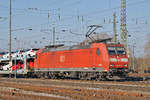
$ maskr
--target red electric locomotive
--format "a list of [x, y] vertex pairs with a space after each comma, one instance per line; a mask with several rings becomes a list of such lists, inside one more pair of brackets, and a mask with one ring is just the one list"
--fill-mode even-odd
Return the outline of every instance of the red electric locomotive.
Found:
[[36, 55], [33, 70], [35, 75], [39, 77], [43, 77], [56, 78], [70, 78], [89, 79], [93, 79], [100, 80], [106, 78], [111, 78], [114, 76], [124, 76], [127, 74], [128, 66], [128, 57], [126, 53], [126, 51], [123, 45], [122, 44], [104, 43], [92, 43], [88, 45], [64, 46], [62, 45], [47, 47], [38, 51]]

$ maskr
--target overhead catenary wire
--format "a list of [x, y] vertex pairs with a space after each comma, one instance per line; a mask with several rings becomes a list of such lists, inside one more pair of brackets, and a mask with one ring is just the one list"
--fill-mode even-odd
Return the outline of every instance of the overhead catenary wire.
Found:
[[[16, 27], [16, 29], [14, 31], [20, 31], [20, 30], [25, 30], [28, 29], [29, 27], [21, 28], [20, 29]], [[70, 19], [65, 18], [65, 20], [62, 19], [61, 21], [65, 21]], [[36, 27], [36, 25], [35, 26], [33, 25], [33, 26], [31, 26], [33, 28], [33, 27]], [[60, 22], [60, 20], [57, 20], [57, 22]], [[147, 0], [144, 0], [144, 1], [147, 1]], [[74, 17], [76, 17], [75, 15]], [[81, 15], [84, 16], [84, 15]], [[45, 11], [46, 11], [46, 10]], [[43, 12], [43, 11], [42, 11]], [[45, 14], [46, 14], [46, 13]], [[71, 19], [71, 18], [70, 18]], [[62, 25], [63, 26], [63, 25]]]
[[[129, 6], [137, 4], [141, 3], [139, 4], [149, 2], [149, 0], [145, 0], [143, 1], [137, 2], [130, 4], [128, 4], [128, 6], [131, 5]], [[102, 10], [97, 12], [101, 12], [102, 14], [102, 12], [111, 11], [111, 10], [121, 8], [119, 7], [114, 7], [114, 8]], [[65, 21], [71, 19], [72, 19], [72, 15], [70, 18], [63, 19], [60, 21]], [[82, 16], [91, 15], [92, 15], [92, 13], [88, 13], [86, 14], [82, 14]], [[49, 11], [47, 10], [40, 10], [43, 11]], [[22, 10], [27, 10], [25, 9], [19, 9]], [[61, 20], [56, 20], [58, 21], [54, 21], [57, 22]], [[45, 14], [47, 14], [46, 12]], [[75, 15], [74, 17], [76, 17]], [[16, 7], [16, 9], [17, 9], [17, 8]], [[94, 12], [93, 11], [93, 13], [94, 13]]]

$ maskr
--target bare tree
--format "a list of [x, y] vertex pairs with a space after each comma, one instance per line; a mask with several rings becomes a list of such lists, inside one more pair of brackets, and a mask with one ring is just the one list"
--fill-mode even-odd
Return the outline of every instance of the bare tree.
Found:
[[145, 58], [144, 56], [144, 60], [145, 70], [146, 70], [150, 69], [150, 32], [147, 36], [147, 43], [145, 44], [145, 48], [144, 49], [146, 50], [144, 50], [146, 54]]
[[147, 42], [145, 46], [145, 52], [147, 57], [150, 57], [150, 34], [148, 34], [147, 37]]

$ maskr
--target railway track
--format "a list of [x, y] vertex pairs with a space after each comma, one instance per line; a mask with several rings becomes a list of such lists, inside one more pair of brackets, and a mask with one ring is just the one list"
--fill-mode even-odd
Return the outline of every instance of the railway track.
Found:
[[107, 81], [98, 82], [96, 81], [86, 81], [82, 80], [84, 81], [78, 80], [58, 80], [42, 79], [15, 79], [17, 80], [13, 79], [2, 78], [1, 77], [0, 82], [16, 82], [21, 84], [21, 83], [40, 85], [38, 84], [46, 86], [50, 85], [61, 86], [71, 86], [76, 87], [91, 88], [95, 88], [110, 89], [115, 89], [126, 90], [130, 90], [132, 87], [132, 90], [140, 91], [145, 92], [150, 92], [150, 81], [145, 81], [129, 82], [125, 82]]
[[[135, 82], [98, 82], [94, 81], [68, 80], [53, 80], [43, 79], [45, 80], [37, 79], [13, 79], [1, 78], [0, 81], [0, 87], [9, 88], [19, 89], [21, 91], [32, 91], [32, 94], [43, 93], [42, 97], [44, 94], [45, 98], [46, 96], [50, 97], [54, 98], [51, 100], [69, 98], [69, 100], [101, 100], [99, 99], [103, 100], [105, 98], [106, 100], [110, 100], [107, 98], [111, 98], [111, 100], [142, 100], [149, 100], [150, 98], [150, 85], [146, 85], [142, 82], [136, 82], [140, 84], [132, 84]], [[57, 95], [59, 97], [54, 97]], [[38, 94], [38, 96], [42, 96], [40, 95]], [[86, 96], [89, 95], [89, 97]], [[119, 95], [119, 99], [118, 97]]]

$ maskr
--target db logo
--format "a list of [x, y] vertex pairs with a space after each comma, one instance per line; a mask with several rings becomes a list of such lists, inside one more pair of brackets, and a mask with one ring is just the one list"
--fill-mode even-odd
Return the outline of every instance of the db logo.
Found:
[[65, 56], [60, 56], [60, 62], [65, 62]]

